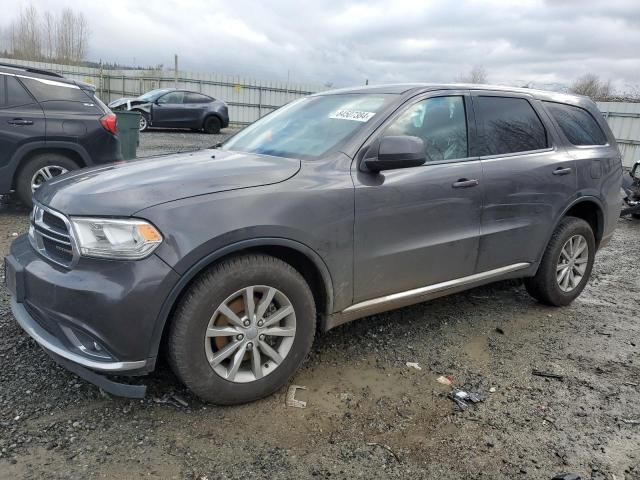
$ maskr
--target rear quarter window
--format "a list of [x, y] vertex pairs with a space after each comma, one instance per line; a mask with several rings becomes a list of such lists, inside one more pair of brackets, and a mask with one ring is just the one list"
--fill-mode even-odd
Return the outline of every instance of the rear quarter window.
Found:
[[592, 115], [586, 110], [579, 107], [552, 102], [543, 102], [551, 115], [556, 121], [571, 144], [578, 146], [601, 145], [607, 144], [607, 140], [606, 136]]
[[34, 100], [15, 77], [11, 76], [0, 75], [0, 108], [9, 108], [32, 104], [36, 102]]
[[93, 100], [81, 89], [74, 85], [51, 81], [41, 81], [30, 78], [22, 78], [21, 80], [31, 93], [39, 102], [56, 101], [63, 101], [86, 102]]

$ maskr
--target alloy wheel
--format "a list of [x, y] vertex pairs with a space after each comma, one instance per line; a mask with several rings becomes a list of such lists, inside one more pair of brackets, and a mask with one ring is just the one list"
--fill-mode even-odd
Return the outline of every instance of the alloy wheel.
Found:
[[69, 171], [65, 167], [54, 165], [48, 165], [36, 171], [31, 180], [31, 189], [33, 193], [44, 183], [50, 179], [68, 172]]
[[579, 285], [583, 278], [587, 268], [589, 257], [589, 249], [587, 241], [583, 235], [574, 235], [566, 241], [560, 253], [557, 264], [556, 273], [556, 277], [558, 285], [563, 292], [567, 293], [572, 291]]
[[239, 383], [246, 383], [258, 380], [270, 374], [281, 365], [293, 346], [296, 329], [296, 315], [292, 304], [285, 294], [272, 286], [256, 285], [239, 290], [227, 298], [216, 310], [209, 321], [204, 337], [205, 354], [210, 366], [216, 374], [229, 381]]
[[147, 127], [147, 123], [148, 123], [146, 118], [144, 115], [140, 114], [139, 125], [139, 131], [144, 131]]

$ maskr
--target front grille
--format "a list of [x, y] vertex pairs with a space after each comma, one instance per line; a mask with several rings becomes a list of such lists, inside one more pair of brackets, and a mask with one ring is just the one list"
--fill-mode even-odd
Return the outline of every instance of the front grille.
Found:
[[65, 216], [55, 211], [34, 202], [29, 231], [29, 238], [33, 247], [43, 256], [57, 264], [66, 267], [70, 267], [75, 258], [75, 251], [73, 247], [73, 241], [69, 223]]

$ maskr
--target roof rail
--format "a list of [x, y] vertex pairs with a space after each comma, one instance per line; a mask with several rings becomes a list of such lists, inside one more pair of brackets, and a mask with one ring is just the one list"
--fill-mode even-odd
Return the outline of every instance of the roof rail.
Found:
[[64, 78], [64, 76], [60, 74], [51, 71], [39, 69], [21, 65], [4, 63], [0, 63], [0, 67], [3, 67], [18, 70], [25, 71], [31, 73], [49, 76], [60, 78]]

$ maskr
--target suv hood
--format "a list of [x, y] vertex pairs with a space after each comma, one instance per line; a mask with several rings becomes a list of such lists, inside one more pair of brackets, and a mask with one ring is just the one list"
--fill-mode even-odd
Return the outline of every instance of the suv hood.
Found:
[[162, 203], [195, 196], [231, 190], [279, 183], [295, 175], [300, 170], [300, 160], [210, 149], [195, 152], [170, 155], [94, 168], [78, 170], [53, 179], [38, 189], [34, 195], [35, 200], [67, 215], [129, 216], [140, 210]]

